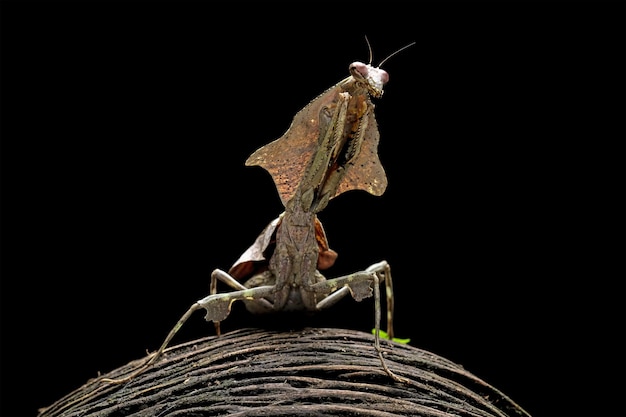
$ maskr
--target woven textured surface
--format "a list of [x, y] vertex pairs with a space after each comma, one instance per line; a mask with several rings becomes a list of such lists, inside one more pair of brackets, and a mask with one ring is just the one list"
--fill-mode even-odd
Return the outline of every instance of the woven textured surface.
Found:
[[383, 370], [373, 344], [373, 335], [351, 330], [324, 328], [318, 329], [308, 328], [292, 332], [243, 329], [220, 336], [207, 337], [169, 348], [163, 358], [127, 383], [116, 385], [102, 382], [101, 377], [120, 378], [131, 373], [145, 362], [147, 358], [132, 362], [90, 381], [40, 412], [39, 417], [68, 416], [275, 416], [452, 416], [529, 416], [526, 412], [504, 394], [454, 363], [431, 353], [411, 346], [383, 341], [386, 362], [393, 372], [410, 380], [406, 384], [394, 382]]

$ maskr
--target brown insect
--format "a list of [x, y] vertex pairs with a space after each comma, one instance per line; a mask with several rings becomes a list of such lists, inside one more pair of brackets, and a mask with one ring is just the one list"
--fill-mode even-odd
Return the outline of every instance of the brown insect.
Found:
[[[317, 97], [295, 115], [290, 127], [283, 136], [255, 151], [246, 161], [247, 166], [261, 166], [271, 174], [286, 210], [266, 227], [253, 244], [234, 264], [227, 272], [217, 268], [211, 273], [210, 295], [194, 303], [173, 328], [159, 349], [142, 368], [124, 379], [106, 381], [119, 383], [129, 380], [158, 359], [173, 337], [191, 315], [198, 309], [206, 309], [205, 320], [214, 322], [219, 335], [219, 323], [229, 315], [232, 303], [241, 299], [249, 311], [256, 313], [299, 310], [316, 311], [327, 308], [349, 294], [357, 301], [375, 295], [375, 347], [385, 372], [396, 381], [406, 382], [387, 367], [380, 344], [380, 283], [385, 282], [387, 311], [387, 336], [393, 339], [393, 288], [389, 264], [385, 261], [378, 262], [361, 271], [328, 280], [319, 272], [333, 265], [338, 254], [329, 247], [323, 227], [316, 214], [328, 205], [329, 200], [349, 190], [363, 190], [377, 196], [382, 195], [387, 185], [387, 178], [378, 156], [379, 135], [371, 97], [380, 98], [389, 76], [383, 69], [359, 62], [353, 62], [349, 67], [350, 75]], [[230, 286], [234, 291], [217, 294], [218, 280]]]

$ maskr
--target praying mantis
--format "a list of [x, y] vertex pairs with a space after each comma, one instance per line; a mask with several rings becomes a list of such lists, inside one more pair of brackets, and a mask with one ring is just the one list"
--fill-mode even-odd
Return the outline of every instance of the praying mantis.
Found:
[[[267, 170], [272, 176], [285, 210], [265, 228], [250, 248], [244, 252], [228, 271], [216, 269], [211, 274], [210, 295], [194, 303], [174, 326], [159, 349], [142, 368], [125, 378], [116, 380], [103, 379], [112, 383], [121, 383], [129, 380], [160, 358], [174, 336], [193, 313], [200, 309], [206, 310], [205, 319], [214, 323], [219, 336], [221, 321], [227, 319], [234, 301], [242, 301], [251, 313], [266, 313], [278, 311], [317, 311], [328, 308], [349, 294], [358, 302], [374, 295], [375, 309], [375, 348], [385, 373], [398, 382], [409, 382], [390, 370], [385, 361], [380, 341], [381, 300], [380, 285], [385, 283], [387, 314], [387, 338], [393, 339], [393, 287], [389, 263], [383, 260], [357, 272], [328, 280], [320, 273], [334, 264], [337, 253], [329, 248], [325, 232], [316, 214], [324, 209], [332, 198], [351, 190], [363, 190], [375, 196], [382, 196], [387, 186], [387, 178], [378, 156], [379, 134], [371, 98], [380, 98], [389, 79], [388, 73], [379, 67], [390, 57], [415, 43], [411, 43], [388, 57], [376, 68], [369, 63], [353, 62], [349, 67], [350, 75], [321, 94], [296, 114], [289, 128], [283, 136], [255, 151], [246, 161], [246, 166], [259, 166]], [[217, 282], [227, 284], [234, 291], [217, 293]]]

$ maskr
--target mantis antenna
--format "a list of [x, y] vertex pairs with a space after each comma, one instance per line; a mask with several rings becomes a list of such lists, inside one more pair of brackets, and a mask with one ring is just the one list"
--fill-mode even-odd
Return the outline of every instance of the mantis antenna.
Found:
[[[411, 43], [397, 50], [389, 55], [381, 61], [377, 67], [380, 68], [388, 59], [402, 51], [416, 44], [415, 40], [414, 42]], [[368, 47], [369, 53], [369, 60], [368, 65], [372, 65], [373, 57], [373, 51], [370, 43], [366, 35], [365, 38]]]
[[[416, 44], [416, 42], [413, 42], [397, 50], [389, 55], [379, 63], [378, 67], [380, 68], [388, 59], [402, 51]], [[371, 52], [371, 47], [370, 49], [370, 54]]]

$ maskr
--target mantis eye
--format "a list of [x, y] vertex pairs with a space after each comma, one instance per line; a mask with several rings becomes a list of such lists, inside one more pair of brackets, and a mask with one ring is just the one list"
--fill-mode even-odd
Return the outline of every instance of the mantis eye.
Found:
[[350, 64], [349, 69], [350, 73], [354, 76], [358, 77], [359, 78], [366, 79], [368, 76], [369, 70], [368, 65], [357, 61]]

